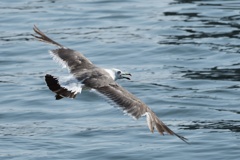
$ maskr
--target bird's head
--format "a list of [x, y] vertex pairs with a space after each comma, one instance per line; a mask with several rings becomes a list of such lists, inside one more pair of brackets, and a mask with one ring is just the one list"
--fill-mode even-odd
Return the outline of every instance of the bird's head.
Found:
[[115, 78], [116, 80], [119, 79], [126, 79], [130, 80], [129, 76], [131, 76], [131, 74], [127, 72], [124, 72], [118, 69], [113, 68], [112, 70], [113, 70], [115, 74]]
[[114, 80], [121, 79], [126, 79], [130, 80], [129, 76], [131, 76], [131, 74], [127, 72], [124, 72], [118, 69], [114, 68], [110, 69], [106, 69], [106, 70]]

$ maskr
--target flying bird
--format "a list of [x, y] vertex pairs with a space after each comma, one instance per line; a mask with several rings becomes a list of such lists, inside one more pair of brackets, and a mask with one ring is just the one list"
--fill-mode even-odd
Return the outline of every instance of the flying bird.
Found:
[[155, 128], [163, 136], [165, 132], [171, 135], [175, 135], [176, 136], [185, 142], [188, 143], [186, 138], [174, 132], [165, 125], [147, 105], [135, 96], [118, 84], [115, 80], [122, 79], [130, 79], [131, 74], [127, 73], [115, 68], [109, 69], [100, 68], [95, 65], [82, 54], [79, 52], [66, 47], [56, 42], [51, 39], [34, 25], [33, 29], [37, 35], [31, 34], [38, 40], [50, 44], [57, 46], [58, 48], [50, 51], [50, 54], [54, 57], [52, 58], [61, 64], [69, 70], [71, 77], [64, 82], [62, 82], [57, 78], [49, 74], [45, 75], [45, 80], [50, 90], [56, 94], [56, 99], [58, 100], [66, 97], [70, 98], [74, 98], [84, 89], [94, 90], [95, 91], [104, 97], [112, 104], [116, 106], [121, 108], [124, 112], [131, 116], [135, 119], [138, 119], [143, 116], [146, 116], [147, 123], [149, 130], [153, 133]]

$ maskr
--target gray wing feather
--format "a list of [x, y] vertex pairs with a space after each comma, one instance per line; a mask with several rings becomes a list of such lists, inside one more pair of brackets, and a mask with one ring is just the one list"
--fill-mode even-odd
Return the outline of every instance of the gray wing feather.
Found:
[[76, 76], [76, 75], [85, 71], [89, 69], [91, 69], [95, 67], [91, 62], [80, 53], [71, 49], [65, 48], [58, 48], [60, 49], [52, 50], [51, 51], [52, 55], [65, 64], [72, 74]]
[[76, 74], [80, 74], [86, 70], [95, 67], [92, 63], [92, 62], [87, 59], [84, 55], [74, 50], [67, 48], [60, 44], [56, 42], [51, 39], [39, 29], [38, 29], [35, 25], [33, 29], [37, 35], [31, 35], [33, 36], [38, 40], [43, 42], [55, 45], [59, 47], [58, 49], [52, 50], [50, 51], [54, 58], [56, 59], [62, 64], [66, 65], [66, 67], [71, 71], [69, 72], [76, 76]]
[[127, 91], [117, 84], [109, 84], [111, 85], [101, 87], [96, 89], [98, 92], [104, 95], [111, 100], [118, 106], [121, 108], [127, 113], [137, 119], [141, 117], [148, 109], [148, 107], [133, 95], [129, 92]]
[[115, 103], [118, 107], [122, 108], [124, 112], [125, 112], [137, 119], [144, 115], [146, 115], [148, 126], [151, 132], [153, 132], [155, 127], [159, 133], [163, 135], [164, 133], [165, 132], [171, 135], [175, 135], [176, 136], [182, 140], [187, 143], [187, 139], [184, 137], [177, 134], [167, 127], [156, 115], [149, 107], [136, 97], [132, 94], [116, 83], [115, 83], [110, 84], [110, 85], [97, 88], [96, 89], [99, 93], [103, 94], [106, 97], [111, 101]]
[[[33, 29], [37, 35], [33, 35], [33, 34], [31, 35], [40, 41], [54, 45], [56, 45], [58, 47], [64, 48], [64, 46], [54, 41], [44, 34], [38, 27], [34, 25]], [[38, 35], [40, 36], [37, 36]]]

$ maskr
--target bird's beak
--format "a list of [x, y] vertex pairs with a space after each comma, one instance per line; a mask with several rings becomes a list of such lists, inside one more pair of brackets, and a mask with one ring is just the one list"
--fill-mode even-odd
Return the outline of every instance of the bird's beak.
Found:
[[133, 76], [129, 73], [122, 73], [121, 75], [123, 76], [121, 77], [129, 80], [132, 80], [127, 76]]

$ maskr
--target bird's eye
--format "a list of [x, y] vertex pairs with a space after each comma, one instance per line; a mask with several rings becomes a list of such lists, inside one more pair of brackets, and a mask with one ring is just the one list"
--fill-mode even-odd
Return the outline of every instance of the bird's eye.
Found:
[[121, 71], [117, 71], [117, 74], [121, 74]]

